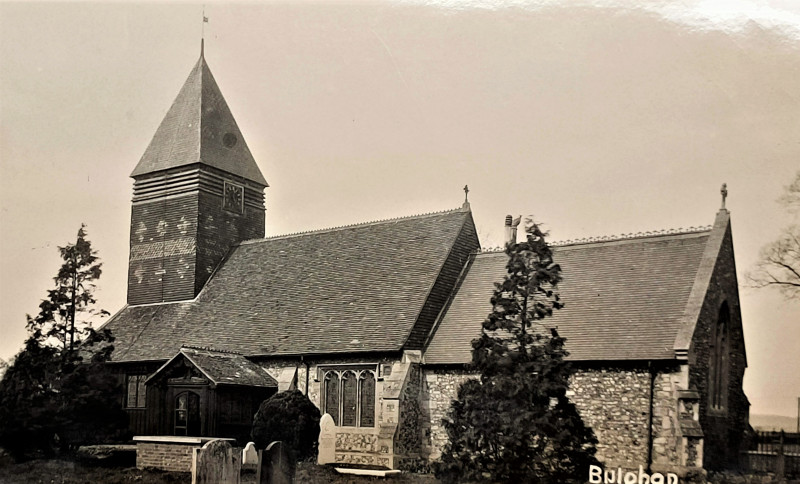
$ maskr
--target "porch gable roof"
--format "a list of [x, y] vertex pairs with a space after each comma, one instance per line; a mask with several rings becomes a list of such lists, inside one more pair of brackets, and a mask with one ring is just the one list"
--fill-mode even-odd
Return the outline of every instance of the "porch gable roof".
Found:
[[216, 350], [210, 348], [188, 347], [181, 347], [178, 353], [163, 365], [147, 379], [146, 384], [157, 378], [178, 359], [183, 357], [187, 360], [215, 385], [233, 385], [268, 388], [278, 388], [278, 383], [265, 369], [249, 360], [242, 355], [234, 352]]

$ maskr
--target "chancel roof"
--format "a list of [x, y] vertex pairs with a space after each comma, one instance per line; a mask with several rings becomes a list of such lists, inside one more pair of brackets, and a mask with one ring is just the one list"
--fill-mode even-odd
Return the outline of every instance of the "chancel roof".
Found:
[[[547, 320], [565, 338], [570, 360], [642, 360], [673, 359], [687, 342], [679, 343], [682, 334], [688, 333], [690, 339], [697, 317], [692, 311], [698, 310], [708, 282], [728, 220], [726, 211], [711, 230], [586, 243], [554, 247], [554, 261], [561, 265], [563, 281], [559, 285], [560, 296], [566, 305]], [[471, 341], [479, 336], [482, 324], [491, 310], [491, 299], [495, 282], [500, 282], [506, 274], [507, 255], [503, 252], [477, 253], [459, 284], [424, 353], [424, 361], [428, 364], [465, 364], [471, 362]]]
[[479, 247], [471, 214], [467, 209], [450, 211], [299, 234], [247, 241], [234, 248], [194, 301], [125, 307], [106, 324], [116, 338], [113, 359], [117, 361], [163, 360], [173, 357], [185, 345], [234, 350], [247, 356], [351, 353], [399, 351], [421, 329], [426, 336], [450, 290], [440, 293], [441, 280], [451, 273], [454, 282], [470, 253]]
[[264, 186], [268, 185], [257, 165], [202, 54], [160, 125], [141, 159], [131, 174], [133, 178], [161, 171], [194, 164], [208, 165]]

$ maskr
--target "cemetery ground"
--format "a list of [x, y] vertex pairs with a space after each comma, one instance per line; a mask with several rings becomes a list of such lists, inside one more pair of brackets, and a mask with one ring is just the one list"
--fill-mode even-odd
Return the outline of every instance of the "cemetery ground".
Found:
[[[131, 467], [101, 467], [84, 464], [73, 460], [57, 459], [41, 459], [15, 464], [8, 461], [0, 463], [0, 483], [7, 484], [27, 483], [58, 484], [126, 484], [130, 483], [145, 484], [191, 484], [191, 473], [169, 472]], [[382, 482], [389, 484], [436, 484], [440, 483], [432, 475], [405, 473], [393, 477], [381, 478], [363, 476], [341, 475], [331, 468], [310, 463], [299, 463], [295, 476], [295, 483], [332, 484], [364, 484]]]
[[[83, 463], [67, 459], [39, 459], [15, 464], [11, 460], [0, 457], [0, 483], [5, 484], [30, 483], [53, 484], [126, 484], [130, 483], [145, 484], [191, 484], [191, 473], [170, 472], [148, 469], [138, 469], [134, 467], [102, 467]], [[338, 474], [332, 468], [307, 462], [298, 463], [294, 483], [331, 484], [373, 484], [381, 482], [388, 484], [437, 484], [441, 482], [431, 475], [425, 474], [406, 473], [384, 478]], [[712, 476], [707, 482], [718, 484], [800, 484], [800, 480], [780, 481], [769, 475], [749, 476], [728, 474]], [[242, 484], [249, 484], [243, 478]]]

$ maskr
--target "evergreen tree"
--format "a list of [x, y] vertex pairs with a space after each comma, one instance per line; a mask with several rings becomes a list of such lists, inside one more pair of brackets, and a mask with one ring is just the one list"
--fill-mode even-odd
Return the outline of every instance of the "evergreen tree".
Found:
[[575, 407], [566, 397], [571, 371], [565, 357], [564, 341], [555, 328], [545, 326], [545, 319], [562, 306], [557, 290], [561, 269], [554, 261], [552, 251], [544, 239], [546, 235], [536, 223], [528, 222], [525, 242], [507, 244], [507, 275], [496, 286], [491, 302], [493, 309], [484, 322], [481, 337], [473, 341], [473, 366], [480, 374], [480, 378], [463, 383], [444, 421], [449, 440], [435, 469], [438, 477], [447, 482], [518, 482], [559, 483], [585, 481], [590, 464], [596, 463], [594, 458], [596, 439], [591, 430], [584, 425]]
[[94, 282], [100, 275], [100, 263], [86, 236], [85, 227], [81, 225], [76, 243], [58, 248], [64, 261], [55, 279], [56, 288], [47, 292], [49, 297], [40, 304], [40, 313], [34, 318], [28, 317], [29, 336], [24, 347], [4, 373], [0, 382], [0, 445], [17, 459], [39, 452], [47, 454], [87, 442], [102, 442], [121, 438], [126, 431], [127, 417], [118, 400], [118, 382], [106, 365], [113, 350], [113, 337], [108, 330], [94, 331], [89, 323], [77, 317], [108, 313], [94, 309]]
[[92, 249], [90, 241], [86, 237], [85, 225], [82, 224], [78, 232], [76, 241], [58, 249], [64, 262], [54, 278], [55, 288], [48, 291], [48, 298], [41, 302], [39, 314], [34, 318], [28, 318], [28, 324], [37, 339], [43, 337], [45, 341], [57, 340], [64, 349], [74, 350], [77, 329], [79, 338], [89, 325], [87, 320], [77, 320], [79, 315], [87, 319], [98, 316], [107, 316], [109, 312], [93, 308], [96, 301], [94, 297], [95, 281], [100, 277], [102, 265], [99, 261], [96, 251]]

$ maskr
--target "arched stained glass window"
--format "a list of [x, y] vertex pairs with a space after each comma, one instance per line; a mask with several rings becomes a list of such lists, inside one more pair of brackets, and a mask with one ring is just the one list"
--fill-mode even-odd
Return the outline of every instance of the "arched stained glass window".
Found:
[[360, 427], [375, 427], [376, 375], [376, 371], [372, 369], [360, 369], [330, 369], [322, 371], [324, 388], [322, 403], [325, 412], [332, 416], [335, 425], [339, 426]]
[[358, 397], [357, 387], [358, 383], [355, 373], [351, 371], [343, 372], [342, 379], [342, 426], [356, 426], [356, 420]]
[[339, 397], [339, 376], [337, 372], [333, 371], [328, 371], [325, 376], [324, 411], [332, 416], [335, 425], [339, 425], [340, 420]]
[[363, 371], [360, 380], [360, 418], [359, 427], [373, 427], [375, 419], [375, 375], [370, 371]]

